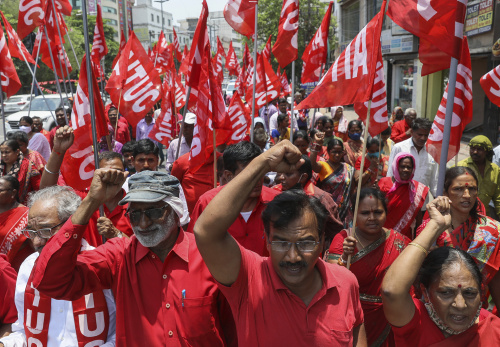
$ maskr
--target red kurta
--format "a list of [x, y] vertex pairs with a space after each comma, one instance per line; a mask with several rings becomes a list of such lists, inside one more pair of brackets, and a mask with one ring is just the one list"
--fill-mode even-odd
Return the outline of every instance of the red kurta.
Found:
[[[245, 219], [239, 214], [236, 220], [230, 227], [228, 231], [236, 240], [241, 245], [247, 249], [266, 257], [268, 254], [265, 237], [264, 226], [261, 217], [261, 215], [266, 206], [266, 203], [271, 201], [279, 192], [263, 186], [260, 199], [254, 208], [250, 217], [246, 223]], [[188, 232], [192, 232], [195, 224], [197, 220], [208, 204], [224, 186], [220, 186], [207, 192], [200, 197], [191, 215], [191, 221], [188, 228]]]
[[224, 299], [197, 249], [193, 235], [180, 230], [176, 243], [163, 263], [153, 252], [141, 245], [135, 237], [112, 239], [96, 249], [78, 254], [85, 226], [72, 224], [70, 218], [57, 234], [51, 238], [44, 248], [34, 268], [33, 285], [43, 293], [59, 300], [73, 300], [96, 290], [112, 289], [116, 302], [116, 346], [225, 346], [221, 331], [220, 306], [224, 304]]
[[363, 314], [360, 303], [357, 281], [351, 272], [344, 268], [318, 260], [316, 266], [322, 278], [322, 287], [316, 294], [308, 306], [285, 286], [274, 269], [270, 258], [264, 258], [240, 246], [241, 256], [241, 266], [237, 280], [230, 288], [219, 284], [219, 287], [226, 297], [233, 312], [238, 333], [239, 346], [312, 346], [316, 347], [337, 346], [352, 346], [353, 340], [353, 329], [363, 323]]
[[2, 254], [0, 258], [0, 324], [11, 324], [17, 321], [17, 311], [14, 300], [17, 275], [16, 271], [13, 269], [8, 261], [6, 256]]
[[410, 129], [410, 127], [404, 118], [403, 120], [397, 121], [393, 126], [391, 132], [391, 136], [390, 138], [395, 142], [393, 143], [398, 143], [403, 141], [411, 137], [411, 136], [406, 134], [406, 131]]

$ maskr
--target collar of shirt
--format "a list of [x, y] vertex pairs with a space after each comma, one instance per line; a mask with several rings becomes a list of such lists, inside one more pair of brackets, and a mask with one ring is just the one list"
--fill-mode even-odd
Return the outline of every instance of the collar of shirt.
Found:
[[[467, 165], [469, 166], [469, 165], [473, 167], [476, 172], [476, 174], [479, 173], [479, 169], [477, 165], [474, 162], [471, 157], [468, 157], [466, 160]], [[486, 174], [491, 168], [492, 170], [492, 162], [491, 162], [486, 159], [485, 169], [484, 174], [485, 177], [486, 175]], [[479, 177], [478, 178], [479, 180]]]
[[[175, 244], [171, 251], [175, 253], [179, 257], [187, 263], [189, 260], [188, 253], [189, 255], [189, 239], [185, 236], [185, 232], [180, 228], [178, 237]], [[133, 242], [137, 242], [136, 257], [136, 264], [143, 258], [151, 252], [151, 250], [140, 243], [136, 237]]]

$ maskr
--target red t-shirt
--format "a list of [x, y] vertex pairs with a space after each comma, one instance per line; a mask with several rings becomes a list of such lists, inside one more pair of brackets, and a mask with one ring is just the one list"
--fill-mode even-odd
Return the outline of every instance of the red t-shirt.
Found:
[[390, 138], [396, 143], [402, 142], [403, 141], [411, 137], [411, 136], [406, 134], [406, 131], [410, 129], [410, 127], [407, 122], [403, 119], [395, 123], [392, 128], [391, 132], [391, 136]]
[[16, 322], [18, 317], [14, 299], [17, 276], [16, 272], [11, 266], [7, 259], [7, 255], [1, 254], [0, 255], [0, 324], [10, 324]]
[[116, 302], [116, 346], [225, 346], [221, 328], [222, 316], [228, 319], [223, 310], [225, 300], [204, 262], [196, 246], [194, 235], [180, 230], [176, 242], [164, 262], [148, 249], [140, 244], [134, 235], [130, 238], [116, 238], [95, 249], [78, 254], [85, 226], [72, 224], [70, 218], [58, 232], [47, 243], [38, 259], [33, 272], [33, 284], [41, 292], [59, 300], [74, 300], [87, 293], [105, 289], [112, 289]]
[[237, 280], [233, 285], [229, 287], [219, 284], [220, 289], [227, 299], [232, 310], [238, 334], [239, 346], [353, 346], [353, 329], [363, 323], [363, 313], [359, 299], [359, 290], [357, 281], [354, 275], [347, 269], [318, 259], [316, 266], [322, 276], [322, 287], [314, 297], [308, 306], [285, 286], [274, 269], [270, 258], [264, 258], [240, 246], [241, 256], [241, 266]]
[[[270, 201], [281, 192], [263, 186], [260, 199], [254, 208], [247, 222], [239, 213], [237, 218], [229, 228], [228, 231], [236, 240], [241, 245], [247, 249], [266, 257], [268, 254], [265, 237], [264, 226], [261, 217], [262, 213], [266, 206], [266, 203]], [[222, 186], [208, 191], [200, 197], [193, 211], [190, 216], [191, 220], [187, 231], [191, 233], [197, 220], [208, 204], [224, 186]]]
[[116, 141], [122, 143], [120, 144], [125, 144], [125, 143], [130, 141], [131, 139], [129, 130], [127, 124], [123, 122], [118, 121], [117, 123], [116, 136]]

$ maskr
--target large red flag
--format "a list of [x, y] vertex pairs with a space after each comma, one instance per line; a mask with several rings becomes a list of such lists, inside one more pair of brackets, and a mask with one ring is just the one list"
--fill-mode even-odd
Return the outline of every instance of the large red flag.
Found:
[[35, 64], [35, 62], [31, 55], [27, 50], [25, 46], [18, 36], [16, 32], [9, 23], [4, 16], [3, 12], [0, 11], [1, 16], [5, 27], [8, 38], [8, 48], [12, 56], [24, 61], [26, 59], [28, 63]]
[[173, 31], [173, 43], [175, 50], [174, 49], [175, 57], [180, 63], [182, 60], [182, 51], [181, 51], [177, 35], [177, 34], [174, 28]]
[[[281, 83], [272, 68], [269, 61], [263, 58], [262, 54], [258, 54], [256, 67], [253, 71], [257, 71], [256, 80], [256, 86], [255, 95], [256, 105], [255, 109], [256, 111], [278, 97], [280, 91]], [[248, 87], [246, 93], [246, 101], [251, 104], [253, 88]]]
[[249, 38], [255, 33], [255, 6], [258, 2], [254, 0], [228, 0], [223, 12], [225, 18], [227, 22], [234, 30], [243, 35]]
[[[45, 23], [47, 29], [47, 33], [50, 39], [51, 45], [55, 45], [60, 46], [65, 42], [64, 37], [67, 31], [67, 28], [61, 15], [59, 11], [52, 6], [52, 1], [48, 1], [47, 6], [46, 14]], [[59, 35], [59, 31], [61, 32], [61, 36]]]
[[229, 73], [229, 75], [236, 76], [238, 75], [239, 63], [236, 54], [232, 45], [232, 41], [231, 40], [229, 47], [225, 64], [225, 66]]
[[189, 63], [188, 72], [186, 76], [186, 85], [196, 89], [199, 83], [202, 66], [203, 55], [205, 51], [205, 45], [208, 44], [207, 25], [208, 11], [208, 7], [206, 1], [207, 0], [203, 0], [202, 9], [195, 31], [189, 56]]
[[9, 51], [5, 37], [3, 31], [1, 24], [0, 26], [0, 75], [1, 91], [5, 92], [8, 98], [13, 95], [17, 93], [21, 86], [20, 80], [19, 79]]
[[500, 107], [500, 64], [498, 66], [486, 74], [480, 79], [480, 83], [487, 96], [492, 103]]
[[47, 3], [45, 2], [49, 0], [40, 0], [36, 1], [30, 0], [20, 0], [19, 5], [19, 12], [18, 19], [17, 32], [20, 38], [23, 39], [37, 27], [43, 24], [45, 20], [45, 15]]
[[112, 64], [112, 68], [114, 68], [120, 57], [122, 51], [126, 44], [126, 42], [123, 29], [121, 29], [120, 38], [120, 46], [117, 54]]
[[[374, 78], [372, 95], [371, 98], [370, 119], [368, 131], [372, 137], [379, 134], [388, 128], [388, 122], [387, 99], [384, 71], [381, 48], [380, 46], [378, 57], [376, 74]], [[365, 124], [368, 110], [369, 102], [355, 102], [354, 107], [355, 111]]]
[[322, 66], [326, 63], [327, 53], [327, 43], [333, 2], [330, 2], [329, 6], [325, 14], [320, 26], [304, 51], [302, 57], [303, 63], [302, 67], [301, 82], [303, 84], [310, 82], [318, 82], [322, 71]]
[[[218, 36], [217, 37], [217, 53], [220, 53], [225, 59], [226, 57], [226, 55], [223, 45]], [[232, 44], [232, 41], [231, 42]]]
[[263, 48], [262, 54], [264, 58], [265, 59], [270, 60], [271, 56], [271, 36], [273, 35], [270, 35], [264, 49]]
[[[32, 58], [36, 58], [36, 55], [38, 51], [38, 46], [41, 45], [40, 50], [40, 60], [45, 64], [60, 77], [67, 75], [64, 66], [66, 65], [70, 73], [73, 70], [66, 52], [61, 49], [61, 46], [50, 40], [50, 46], [52, 54], [54, 60], [55, 68], [52, 64], [52, 60], [50, 54], [49, 47], [45, 36], [40, 28], [36, 36], [35, 42], [32, 54]], [[63, 68], [61, 71], [61, 67]]]
[[147, 136], [154, 141], [164, 144], [168, 149], [170, 142], [174, 137], [176, 122], [174, 115], [172, 100], [172, 94], [170, 90], [168, 90], [162, 99], [161, 106], [161, 112], [156, 121], [153, 128]]
[[[472, 85], [471, 59], [467, 39], [464, 38], [462, 49], [462, 55], [459, 61], [456, 84], [449, 147], [447, 161], [451, 160], [460, 151], [460, 142], [465, 126], [472, 120], [473, 112]], [[433, 123], [432, 128], [426, 146], [427, 151], [434, 158], [436, 162], [440, 163], [440, 159], [444, 128], [448, 91], [448, 86], [447, 86]]]
[[386, 1], [384, 1], [380, 11], [360, 32], [349, 44], [336, 60], [310, 95], [297, 106], [297, 109], [305, 109], [325, 107], [329, 107], [332, 105], [348, 105], [357, 102], [364, 102], [368, 100], [372, 97], [372, 89], [376, 68], [378, 52], [379, 52], [381, 31]]
[[175, 109], [178, 110], [184, 106], [186, 102], [186, 92], [184, 87], [181, 81], [181, 76], [176, 74], [174, 81], [175, 85]]
[[283, 68], [293, 61], [297, 59], [298, 55], [298, 38], [299, 4], [299, 0], [283, 0], [283, 5], [280, 18], [277, 38], [273, 46], [272, 53], [277, 60], [281, 68]]
[[463, 32], [463, 25], [466, 12], [466, 1], [448, 0], [390, 0], [387, 15], [397, 24], [406, 30], [422, 39], [427, 40], [438, 49], [453, 57], [459, 59], [461, 54], [461, 48]]
[[72, 9], [72, 5], [70, 4], [69, 0], [55, 0], [55, 4], [58, 11], [59, 12], [67, 16], [71, 16]]
[[236, 91], [241, 95], [245, 95], [247, 87], [246, 84], [246, 73], [245, 69], [241, 69], [240, 73], [239, 73], [237, 78], [235, 82], [235, 91]]
[[155, 66], [160, 73], [163, 73], [170, 70], [173, 65], [175, 70], [173, 51], [174, 51], [174, 46], [168, 44], [165, 37], [163, 32], [161, 32], [159, 40], [156, 46], [156, 52], [154, 53], [156, 61]]
[[92, 44], [91, 58], [95, 65], [98, 69], [100, 71], [101, 60], [108, 54], [108, 50], [105, 39], [104, 34], [103, 24], [101, 10], [101, 6], [99, 3], [97, 6], [97, 14], [95, 27], [94, 31], [93, 46]]
[[250, 113], [248, 113], [239, 94], [235, 91], [233, 95], [227, 112], [232, 128], [231, 136], [227, 144], [229, 145], [237, 143], [243, 140], [251, 126], [251, 118]]
[[[92, 180], [95, 168], [93, 149], [92, 130], [86, 66], [86, 59], [84, 55], [81, 65], [80, 76], [75, 96], [71, 118], [71, 124], [74, 131], [75, 139], [73, 144], [66, 153], [61, 168], [61, 172], [66, 182], [72, 187], [77, 190], [84, 190], [89, 187]], [[102, 100], [98, 93], [93, 93], [95, 111], [96, 127], [96, 131], [98, 139], [108, 134], [107, 123], [109, 121], [105, 112]], [[94, 92], [99, 90], [95, 76], [96, 71], [91, 62], [92, 70], [92, 84]]]
[[105, 88], [114, 104], [120, 106], [120, 113], [124, 115], [127, 120], [132, 126], [136, 125], [161, 97], [160, 93], [161, 81], [158, 73], [141, 44], [133, 32], [124, 48], [121, 56], [115, 67]]

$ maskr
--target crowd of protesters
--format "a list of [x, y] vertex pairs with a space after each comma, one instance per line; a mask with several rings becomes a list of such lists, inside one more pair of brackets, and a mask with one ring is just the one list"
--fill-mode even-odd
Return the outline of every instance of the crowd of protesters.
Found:
[[[443, 196], [437, 196], [438, 166], [425, 147], [433, 123], [412, 109], [395, 108], [384, 133], [363, 141], [364, 125], [360, 120], [346, 120], [343, 106], [333, 106], [328, 115], [305, 110], [291, 112], [291, 99], [279, 98], [261, 109], [254, 121], [253, 139], [217, 147], [217, 153], [194, 173], [188, 169], [197, 115], [186, 113], [181, 137], [172, 140], [165, 152], [162, 144], [147, 138], [159, 113], [152, 110], [133, 128], [112, 104], [106, 107], [109, 135], [98, 140], [99, 165], [87, 190], [73, 190], [60, 173], [65, 156], [75, 139], [64, 108], [55, 110], [57, 126], [49, 132], [44, 131], [38, 118], [22, 117], [19, 130], [0, 144], [0, 340], [0, 346], [406, 346], [446, 346], [497, 345], [500, 340], [500, 321], [496, 307], [500, 302], [500, 255], [499, 244], [500, 188], [500, 151], [484, 136], [475, 136], [469, 143], [470, 157], [446, 170]], [[296, 106], [304, 97], [304, 89], [294, 95]]]

